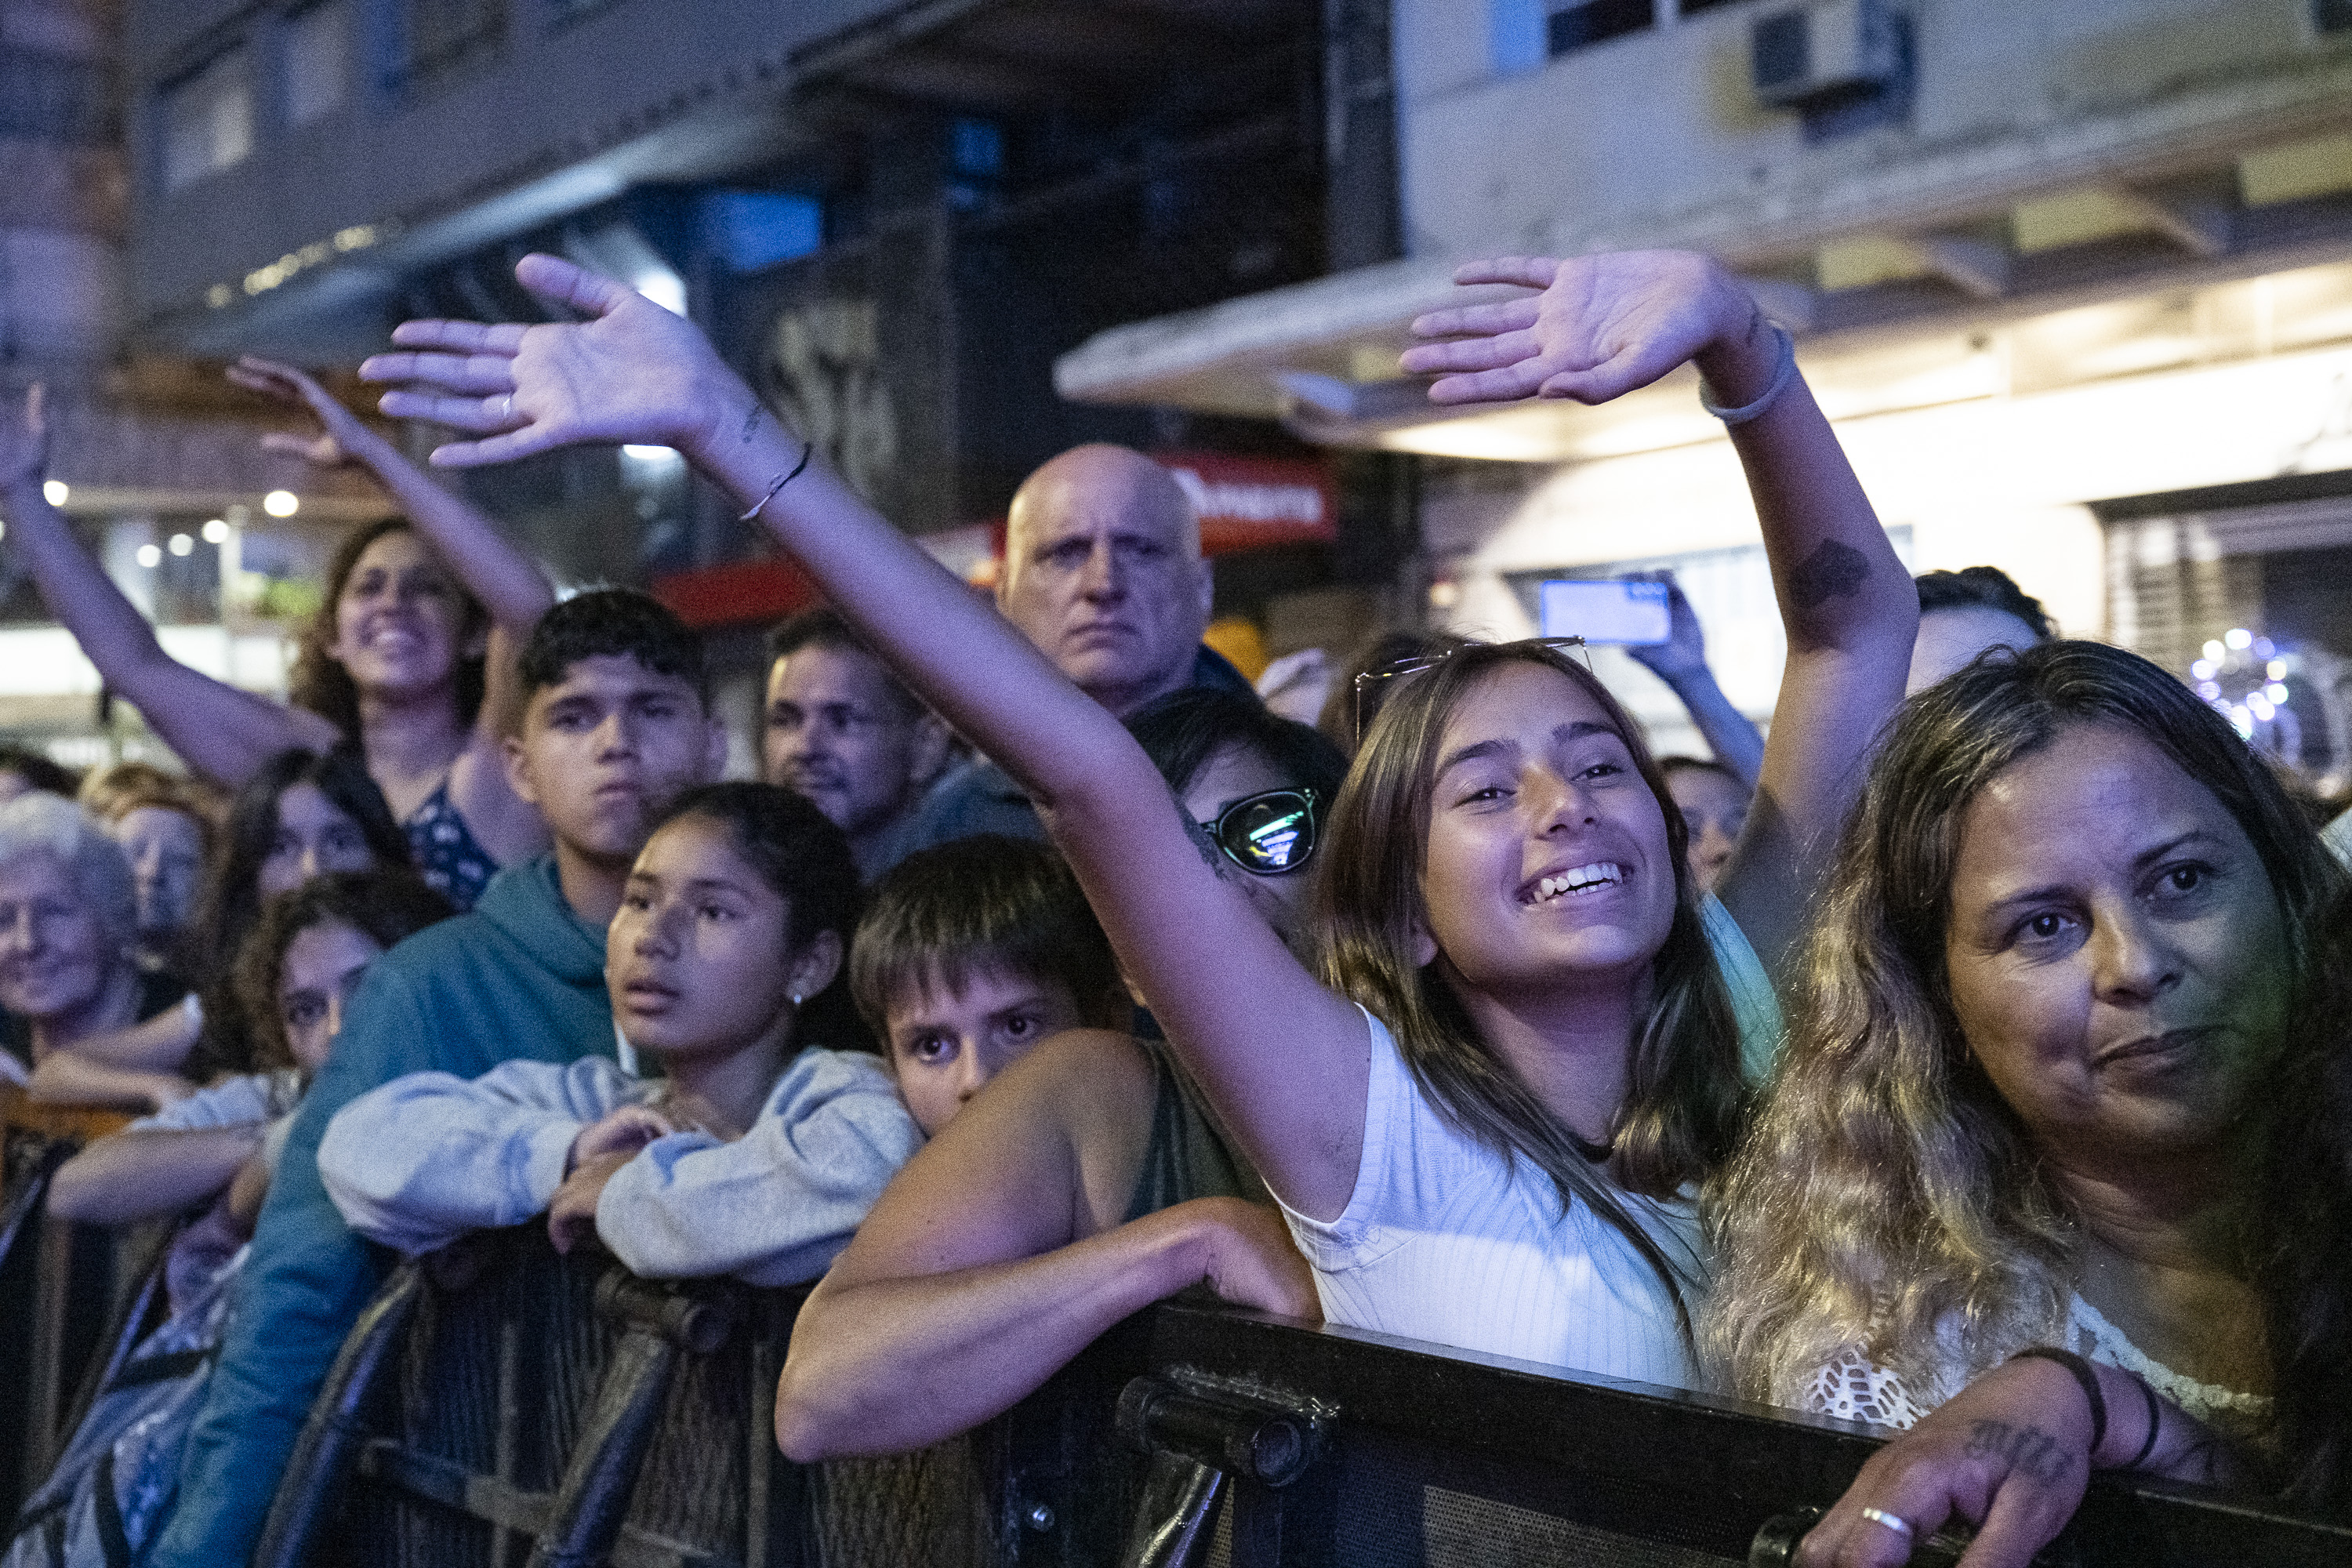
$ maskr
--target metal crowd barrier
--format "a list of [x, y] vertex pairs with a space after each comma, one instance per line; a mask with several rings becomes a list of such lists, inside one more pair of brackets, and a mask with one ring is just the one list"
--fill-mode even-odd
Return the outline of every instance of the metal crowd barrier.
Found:
[[[1199, 1461], [1225, 1478], [1232, 1568], [1533, 1568], [1533, 1564], [1702, 1568], [1729, 1563], [1780, 1568], [1817, 1509], [1834, 1501], [1877, 1445], [1863, 1426], [1591, 1376], [1572, 1383], [1546, 1369], [1351, 1330], [1308, 1330], [1250, 1315], [1165, 1304], [1152, 1317], [1148, 1372], [1122, 1394], [1121, 1428], [1161, 1457]], [[2068, 1531], [2037, 1561], [2088, 1568], [2208, 1568], [2352, 1563], [2352, 1527], [2281, 1514], [2201, 1489], [2098, 1478]], [[1920, 1544], [1915, 1563], [1952, 1563], [1963, 1543], [1940, 1536]], [[1170, 1499], [1161, 1536], [1206, 1533]]]
[[[1875, 1446], [1864, 1428], [1674, 1391], [1597, 1379], [1340, 1329], [1314, 1331], [1248, 1314], [1170, 1302], [1129, 1319], [1019, 1407], [968, 1436], [911, 1456], [793, 1466], [773, 1447], [772, 1394], [803, 1292], [639, 1281], [593, 1248], [559, 1258], [535, 1224], [481, 1236], [395, 1271], [349, 1337], [308, 1422], [253, 1562], [260, 1567], [531, 1568], [1499, 1568], [1785, 1564], [1814, 1511], [1838, 1497]], [[2352, 1531], [2189, 1488], [2102, 1479], [2043, 1563], [2082, 1568], [2352, 1563]], [[1939, 1536], [1921, 1544], [1916, 1563], [1951, 1563], [1965, 1542]]]
[[636, 1279], [592, 1247], [557, 1256], [537, 1223], [478, 1236], [394, 1271], [349, 1336], [301, 1433], [253, 1562], [259, 1568], [331, 1563], [386, 1568], [614, 1563], [620, 1568], [894, 1568], [898, 1565], [1101, 1564], [1115, 1555], [1141, 1488], [1144, 1456], [1118, 1449], [1113, 1433], [1118, 1389], [1141, 1368], [1139, 1337], [1113, 1335], [1016, 1411], [971, 1435], [914, 1455], [796, 1467], [773, 1442], [773, 1393], [803, 1290], [761, 1291], [721, 1281], [658, 1285]]
[[121, 1230], [52, 1221], [45, 1209], [48, 1185], [58, 1167], [91, 1139], [117, 1130], [131, 1119], [117, 1112], [35, 1104], [11, 1085], [0, 1089], [0, 1519], [13, 1518], [19, 1504], [47, 1476], [113, 1362], [159, 1319], [161, 1256], [172, 1227], [148, 1225]]

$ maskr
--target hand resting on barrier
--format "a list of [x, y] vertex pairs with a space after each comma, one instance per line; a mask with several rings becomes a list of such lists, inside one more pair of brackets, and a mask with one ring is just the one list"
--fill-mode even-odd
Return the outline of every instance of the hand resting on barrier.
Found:
[[2209, 1430], [2176, 1408], [2153, 1400], [2140, 1380], [2118, 1369], [2093, 1363], [2108, 1418], [2094, 1449], [2095, 1422], [2085, 1392], [2064, 1367], [2039, 1358], [2015, 1360], [1987, 1373], [1872, 1457], [1844, 1495], [1801, 1544], [1798, 1560], [1804, 1568], [1895, 1568], [1909, 1560], [1914, 1544], [1955, 1518], [1977, 1525], [1975, 1538], [1961, 1559], [1962, 1568], [2022, 1568], [2057, 1535], [2081, 1503], [2092, 1471], [2105, 1468], [2210, 1484], [2227, 1479], [2228, 1452]]

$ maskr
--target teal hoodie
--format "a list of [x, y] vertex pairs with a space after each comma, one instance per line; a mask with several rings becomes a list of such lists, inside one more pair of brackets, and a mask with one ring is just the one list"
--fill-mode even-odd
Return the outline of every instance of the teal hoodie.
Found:
[[371, 964], [351, 1004], [343, 1030], [298, 1115], [260, 1218], [213, 1384], [183, 1458], [177, 1508], [149, 1560], [155, 1567], [216, 1568], [247, 1562], [305, 1417], [345, 1335], [383, 1279], [389, 1259], [349, 1231], [322, 1184], [315, 1159], [332, 1114], [359, 1094], [409, 1073], [435, 1069], [470, 1079], [514, 1058], [562, 1063], [614, 1051], [614, 1027], [604, 979], [604, 931], [580, 918], [563, 899], [551, 857], [510, 868], [494, 879], [472, 913], [449, 919], [410, 938]]

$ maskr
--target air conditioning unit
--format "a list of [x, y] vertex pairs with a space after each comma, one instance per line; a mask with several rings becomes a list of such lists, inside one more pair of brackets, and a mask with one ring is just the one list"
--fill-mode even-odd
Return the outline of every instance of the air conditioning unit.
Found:
[[1751, 25], [1751, 79], [1759, 100], [1771, 107], [1803, 109], [1871, 93], [1893, 84], [1903, 69], [1901, 40], [1897, 20], [1882, 0], [1811, 0], [1809, 4], [1760, 16]]

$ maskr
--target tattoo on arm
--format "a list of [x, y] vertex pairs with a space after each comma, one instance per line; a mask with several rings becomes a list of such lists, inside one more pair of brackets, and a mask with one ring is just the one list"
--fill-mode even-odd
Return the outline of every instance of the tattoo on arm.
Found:
[[764, 409], [756, 401], [747, 413], [739, 438], [739, 443], [750, 443], [756, 432]]
[[1871, 573], [1869, 561], [1860, 551], [1837, 540], [1825, 540], [1790, 574], [1789, 588], [1793, 607], [1806, 612], [1819, 607], [1831, 599], [1853, 595]]
[[2074, 1460], [2055, 1437], [2035, 1426], [2013, 1426], [2007, 1422], [1981, 1420], [1972, 1423], [1966, 1452], [1972, 1457], [2004, 1458], [2012, 1471], [2038, 1483], [2051, 1485], [2066, 1475]]

